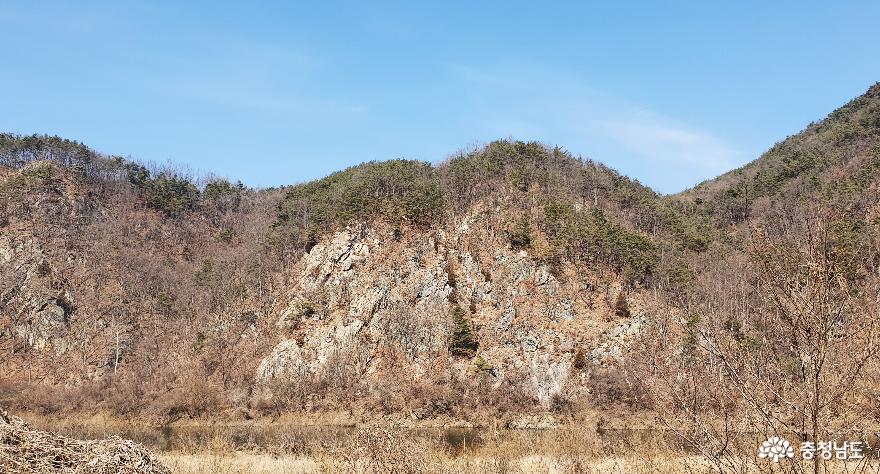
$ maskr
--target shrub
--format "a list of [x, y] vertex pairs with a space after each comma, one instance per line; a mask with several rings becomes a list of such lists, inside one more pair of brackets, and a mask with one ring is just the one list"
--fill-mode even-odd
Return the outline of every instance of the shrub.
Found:
[[221, 230], [218, 236], [219, 240], [224, 243], [231, 243], [235, 236], [235, 230], [230, 227], [226, 227]]
[[529, 214], [525, 214], [508, 234], [511, 247], [515, 250], [525, 249], [531, 246], [531, 228]]
[[194, 209], [199, 192], [195, 185], [187, 178], [175, 174], [163, 172], [156, 177], [148, 181], [143, 191], [145, 200], [148, 206], [161, 211], [170, 216], [175, 216]]
[[200, 194], [198, 188], [186, 177], [172, 172], [164, 171], [153, 177], [149, 169], [138, 163], [129, 162], [123, 165], [128, 182], [141, 194], [148, 207], [158, 210], [170, 216], [175, 216], [194, 209]]
[[103, 392], [103, 406], [113, 414], [121, 416], [127, 416], [139, 413], [150, 400], [146, 399], [145, 388], [149, 386], [146, 382], [149, 378], [149, 374], [137, 369], [123, 371], [107, 379], [105, 383], [108, 385]]
[[223, 403], [219, 388], [199, 376], [188, 376], [185, 383], [179, 383], [151, 405], [151, 409], [156, 411], [156, 414], [165, 419], [171, 421], [179, 419], [183, 417], [196, 418], [206, 414], [218, 412]]
[[56, 175], [56, 171], [54, 165], [49, 162], [37, 162], [23, 168], [21, 173], [21, 175], [34, 181], [39, 185], [46, 185], [52, 182]]
[[224, 212], [237, 209], [241, 202], [243, 192], [245, 188], [243, 184], [239, 181], [235, 185], [224, 179], [217, 179], [207, 183], [202, 194], [205, 204], [214, 210]]
[[631, 313], [627, 299], [623, 291], [618, 293], [614, 306], [614, 313], [616, 317], [622, 318], [626, 318], [630, 317]]
[[494, 366], [483, 358], [482, 355], [477, 355], [473, 361], [473, 370], [478, 373], [486, 372], [491, 373], [494, 371]]
[[608, 407], [618, 404], [624, 405], [630, 408], [647, 408], [650, 403], [647, 391], [643, 383], [636, 378], [628, 376], [626, 372], [619, 367], [614, 366], [595, 370], [591, 375], [588, 381], [588, 385], [594, 401], [598, 407]]
[[587, 368], [588, 363], [585, 352], [582, 347], [578, 347], [575, 353], [573, 360], [572, 367], [577, 370], [581, 371]]
[[124, 165], [126, 172], [127, 178], [130, 184], [132, 184], [135, 188], [142, 189], [146, 187], [150, 179], [150, 171], [144, 166], [138, 163], [127, 163]]
[[423, 226], [432, 224], [445, 208], [445, 195], [436, 178], [434, 168], [428, 163], [406, 160], [393, 160], [384, 162], [370, 162], [335, 173], [325, 178], [289, 188], [277, 208], [276, 220], [273, 226], [277, 231], [284, 231], [294, 244], [304, 246], [316, 235], [353, 220], [383, 219], [391, 222]]
[[686, 262], [680, 260], [678, 261], [674, 261], [665, 268], [663, 272], [666, 278], [669, 290], [680, 293], [684, 291], [691, 285], [692, 285], [695, 278], [694, 272], [688, 267]]
[[610, 221], [600, 209], [594, 208], [588, 211], [578, 211], [571, 204], [552, 201], [543, 207], [551, 248], [550, 255], [567, 254], [571, 260], [585, 260], [612, 265], [620, 274], [631, 280], [642, 280], [652, 273], [659, 259], [655, 246], [651, 240]]

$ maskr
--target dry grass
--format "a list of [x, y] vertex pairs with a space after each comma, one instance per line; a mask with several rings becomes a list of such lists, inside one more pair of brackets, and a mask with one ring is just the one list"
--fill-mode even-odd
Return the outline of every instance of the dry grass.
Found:
[[[666, 433], [647, 430], [617, 431], [602, 429], [591, 423], [570, 425], [547, 431], [420, 429], [390, 426], [366, 426], [347, 428], [260, 423], [252, 425], [242, 424], [176, 427], [172, 443], [162, 447], [162, 437], [155, 433], [139, 432], [147, 445], [161, 452], [158, 457], [172, 472], [184, 474], [222, 474], [315, 473], [338, 474], [408, 473], [449, 474], [456, 473], [496, 474], [530, 473], [577, 474], [585, 473], [688, 474], [719, 472], [707, 460], [682, 448], [680, 441]], [[113, 426], [74, 420], [53, 424], [58, 430], [73, 437], [94, 438], [116, 433]], [[739, 474], [773, 473], [768, 464], [758, 463], [749, 447], [751, 441], [744, 441]], [[831, 462], [823, 473], [877, 472], [879, 465], [857, 466], [851, 463]], [[800, 466], [787, 472], [807, 472], [810, 466]]]
[[706, 466], [698, 457], [680, 454], [661, 442], [647, 443], [627, 454], [608, 454], [616, 450], [629, 451], [634, 448], [625, 440], [622, 447], [609, 446], [607, 440], [600, 439], [593, 426], [573, 426], [545, 432], [527, 432], [495, 431], [473, 436], [450, 439], [448, 434], [439, 436], [391, 427], [361, 427], [342, 436], [333, 437], [296, 438], [296, 446], [289, 445], [280, 451], [295, 449], [297, 454], [279, 452], [278, 448], [263, 452], [235, 451], [222, 436], [210, 439], [200, 445], [200, 452], [194, 450], [195, 446], [162, 455], [162, 460], [176, 472], [185, 474], [231, 473], [235, 474], [292, 473], [376, 474], [381, 473], [428, 473], [437, 474], [470, 473], [484, 474], [537, 473], [577, 474], [584, 473], [687, 473], [707, 471]]
[[187, 454], [171, 453], [160, 457], [176, 474], [262, 474], [361, 473], [376, 472], [399, 473], [431, 473], [444, 474], [463, 473], [486, 474], [537, 474], [622, 473], [645, 474], [679, 474], [702, 472], [694, 469], [702, 465], [705, 472], [710, 472], [699, 458], [644, 459], [636, 457], [619, 457], [604, 459], [560, 459], [535, 455], [514, 458], [502, 457], [495, 458], [465, 457], [454, 459], [437, 459], [430, 461], [415, 459], [404, 465], [387, 464], [383, 471], [374, 471], [368, 466], [377, 459], [362, 459], [357, 467], [336, 464], [341, 460], [321, 460], [292, 456], [276, 457], [264, 454], [241, 453], [227, 454]]
[[161, 460], [175, 473], [184, 474], [303, 474], [321, 472], [317, 463], [312, 459], [294, 456], [273, 456], [266, 454], [243, 453], [220, 454], [208, 453], [197, 454], [171, 453], [160, 455]]
[[[189, 454], [171, 453], [160, 457], [175, 472], [181, 474], [261, 474], [278, 473], [303, 474], [320, 473], [337, 474], [383, 472], [389, 473], [472, 474], [706, 474], [719, 472], [700, 456], [672, 455], [656, 457], [635, 455], [598, 458], [565, 457], [559, 458], [539, 455], [487, 457], [467, 456], [456, 458], [438, 458], [428, 453], [428, 457], [412, 459], [403, 465], [385, 464], [382, 471], [371, 470], [370, 464], [375, 462], [384, 463], [386, 459], [361, 459], [357, 466], [340, 464], [340, 460], [316, 459], [292, 456], [272, 456], [264, 454], [239, 453], [225, 454]], [[859, 465], [842, 463], [829, 463], [821, 472], [827, 474], [844, 474], [878, 472], [880, 468], [877, 464]], [[777, 466], [756, 463], [742, 471], [743, 474], [764, 474], [786, 472], [811, 472], [811, 466], [804, 464], [797, 468], [793, 465]]]

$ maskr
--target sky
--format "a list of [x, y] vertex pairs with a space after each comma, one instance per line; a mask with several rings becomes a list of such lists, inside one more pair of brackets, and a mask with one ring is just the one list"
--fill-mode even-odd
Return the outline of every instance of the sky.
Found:
[[215, 173], [259, 188], [304, 182], [365, 161], [403, 158], [439, 162], [453, 154], [502, 138], [541, 141], [608, 165], [664, 193], [675, 193], [753, 160], [774, 143], [816, 121], [880, 80], [880, 2], [745, 1], [639, 2], [540, 2], [498, 1], [386, 2], [60, 1], [0, 1], [0, 44], [4, 45], [0, 73], [0, 132], [51, 134], [78, 140], [101, 152], [160, 164], [175, 163], [200, 174]]

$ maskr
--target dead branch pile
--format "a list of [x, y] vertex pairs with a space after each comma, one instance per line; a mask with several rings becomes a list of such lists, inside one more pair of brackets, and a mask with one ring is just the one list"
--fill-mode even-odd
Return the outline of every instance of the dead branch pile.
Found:
[[142, 446], [132, 441], [116, 437], [100, 440], [86, 441], [69, 438], [34, 429], [19, 418], [11, 415], [0, 408], [0, 472], [20, 474], [62, 473], [67, 474], [170, 474], [169, 470]]

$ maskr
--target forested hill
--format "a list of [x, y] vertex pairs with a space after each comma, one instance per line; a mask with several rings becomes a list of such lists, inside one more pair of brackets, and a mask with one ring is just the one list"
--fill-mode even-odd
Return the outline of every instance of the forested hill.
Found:
[[[55, 170], [88, 195], [91, 207], [99, 207], [115, 200], [137, 204], [164, 222], [181, 221], [192, 223], [206, 220], [217, 227], [211, 231], [231, 238], [235, 230], [221, 220], [270, 220], [272, 225], [250, 230], [263, 234], [258, 240], [271, 248], [271, 252], [294, 258], [334, 231], [356, 222], [382, 222], [399, 228], [436, 229], [452, 225], [472, 213], [491, 213], [498, 231], [508, 236], [510, 246], [531, 251], [539, 260], [558, 266], [562, 261], [606, 263], [633, 280], [648, 282], [661, 266], [659, 246], [668, 246], [674, 253], [704, 249], [709, 238], [705, 227], [681, 212], [680, 206], [663, 199], [649, 188], [601, 164], [578, 158], [561, 149], [517, 141], [496, 141], [478, 149], [454, 155], [436, 165], [417, 161], [397, 160], [361, 164], [308, 183], [267, 191], [253, 190], [221, 178], [195, 179], [176, 169], [151, 167], [119, 157], [104, 156], [77, 142], [54, 137], [5, 135], [0, 135], [0, 165], [23, 176], [42, 176]], [[29, 202], [21, 192], [30, 188], [13, 185], [25, 178], [12, 179], [5, 189], [7, 209], [12, 212]], [[241, 205], [257, 200], [262, 205], [277, 202], [275, 211], [265, 216], [248, 216]], [[50, 179], [44, 182], [51, 189]]]
[[[436, 165], [404, 160], [366, 163], [332, 174], [326, 178], [266, 193], [223, 179], [194, 179], [176, 170], [149, 168], [123, 158], [102, 156], [79, 143], [54, 137], [0, 134], [0, 165], [6, 174], [41, 160], [58, 165], [72, 182], [79, 183], [93, 204], [126, 195], [168, 219], [183, 220], [206, 217], [216, 222], [220, 215], [236, 209], [244, 197], [267, 196], [268, 201], [277, 201], [276, 209], [266, 219], [273, 224], [263, 230], [266, 241], [295, 254], [308, 249], [329, 232], [356, 221], [383, 221], [394, 226], [419, 228], [442, 227], [475, 211], [500, 213], [502, 230], [509, 235], [512, 246], [530, 247], [548, 261], [578, 258], [578, 253], [593, 252], [608, 246], [624, 246], [612, 260], [622, 269], [644, 276], [653, 264], [649, 256], [621, 255], [625, 253], [643, 253], [652, 246], [665, 245], [678, 252], [702, 251], [718, 236], [716, 229], [754, 221], [819, 200], [827, 206], [849, 212], [870, 207], [880, 169], [880, 83], [799, 134], [786, 138], [753, 162], [674, 196], [665, 197], [601, 164], [577, 158], [562, 149], [515, 141], [495, 141], [480, 149], [459, 153]], [[29, 196], [16, 194], [15, 180], [5, 185], [5, 214], [26, 205]], [[43, 176], [32, 170], [22, 175]]]
[[[56, 137], [0, 134], [0, 397], [29, 410], [58, 411], [64, 406], [108, 410], [118, 414], [150, 413], [165, 417], [198, 416], [219, 407], [263, 411], [319, 409], [360, 404], [374, 409], [460, 416], [476, 408], [472, 400], [490, 400], [492, 408], [527, 411], [561, 401], [611, 399], [639, 405], [637, 384], [600, 376], [615, 361], [623, 360], [645, 326], [668, 315], [711, 333], [730, 332], [740, 343], [763, 329], [742, 319], [740, 304], [755, 298], [752, 231], [782, 225], [776, 235], [793, 241], [818, 215], [827, 225], [831, 249], [847, 258], [847, 271], [866, 282], [876, 266], [880, 224], [880, 85], [800, 133], [779, 143], [756, 161], [678, 195], [663, 196], [605, 166], [541, 144], [504, 140], [454, 155], [436, 164], [404, 160], [364, 163], [311, 182], [261, 191], [224, 178], [202, 177], [95, 152], [80, 143]], [[669, 342], [670, 360], [693, 349], [693, 339], [662, 341]], [[692, 319], [677, 318], [678, 310], [709, 305]], [[745, 293], [732, 299], [733, 286]]]
[[782, 140], [756, 160], [742, 167], [705, 182], [674, 197], [686, 203], [695, 214], [714, 221], [720, 226], [762, 222], [780, 213], [791, 213], [802, 207], [815, 206], [818, 202], [831, 209], [852, 214], [862, 213], [876, 201], [880, 171], [880, 82], [863, 94], [833, 112], [820, 122], [811, 124], [801, 132]]
[[[582, 340], [606, 329], [615, 314], [630, 315], [623, 289], [631, 289], [634, 305], [644, 288], [668, 286], [686, 279], [685, 254], [705, 247], [691, 221], [650, 189], [604, 166], [537, 143], [498, 141], [435, 164], [401, 160], [363, 164], [312, 182], [279, 189], [255, 190], [222, 178], [195, 178], [173, 168], [156, 167], [94, 152], [80, 143], [55, 137], [2, 135], [0, 139], [0, 283], [0, 346], [6, 387], [0, 385], [0, 397], [51, 390], [30, 400], [54, 411], [61, 396], [55, 390], [74, 390], [76, 399], [123, 413], [147, 410], [167, 416], [202, 413], [206, 404], [222, 403], [236, 390], [252, 393], [257, 370], [276, 345], [292, 340], [324, 361], [325, 331], [342, 331], [350, 308], [365, 306], [358, 324], [389, 325], [408, 304], [424, 312], [419, 320], [439, 327], [397, 326], [430, 338], [431, 355], [462, 354], [481, 346], [485, 357], [521, 357], [510, 352], [510, 337], [550, 358], [538, 371], [557, 371], [590, 348]], [[463, 350], [444, 345], [455, 323], [467, 328], [467, 320], [481, 321]], [[517, 387], [545, 403], [564, 379], [532, 389]], [[564, 355], [534, 344], [555, 338], [566, 340]], [[369, 259], [369, 269], [350, 263], [337, 275], [338, 260]], [[582, 316], [561, 328], [547, 327], [547, 311], [561, 324], [580, 312]], [[315, 381], [327, 396], [342, 393], [325, 381]], [[78, 392], [97, 388], [94, 384], [113, 385], [115, 392]], [[238, 401], [252, 407], [257, 392]], [[422, 371], [423, 361], [414, 361], [411, 370]], [[520, 314], [515, 325], [508, 322], [514, 312]], [[340, 281], [344, 288], [322, 287]], [[315, 366], [309, 372], [324, 377]]]
[[327, 232], [351, 222], [378, 219], [395, 226], [424, 228], [449, 226], [472, 214], [491, 215], [493, 228], [507, 235], [510, 246], [527, 250], [538, 259], [553, 266], [564, 262], [609, 264], [629, 278], [644, 282], [664, 278], [676, 259], [685, 253], [704, 251], [711, 237], [708, 227], [685, 214], [680, 204], [663, 198], [649, 188], [599, 163], [579, 158], [558, 147], [550, 148], [534, 142], [495, 141], [482, 148], [457, 154], [436, 165], [420, 162], [400, 160], [367, 163], [338, 172], [320, 180], [288, 188], [280, 201], [273, 234], [295, 248], [307, 249]]

